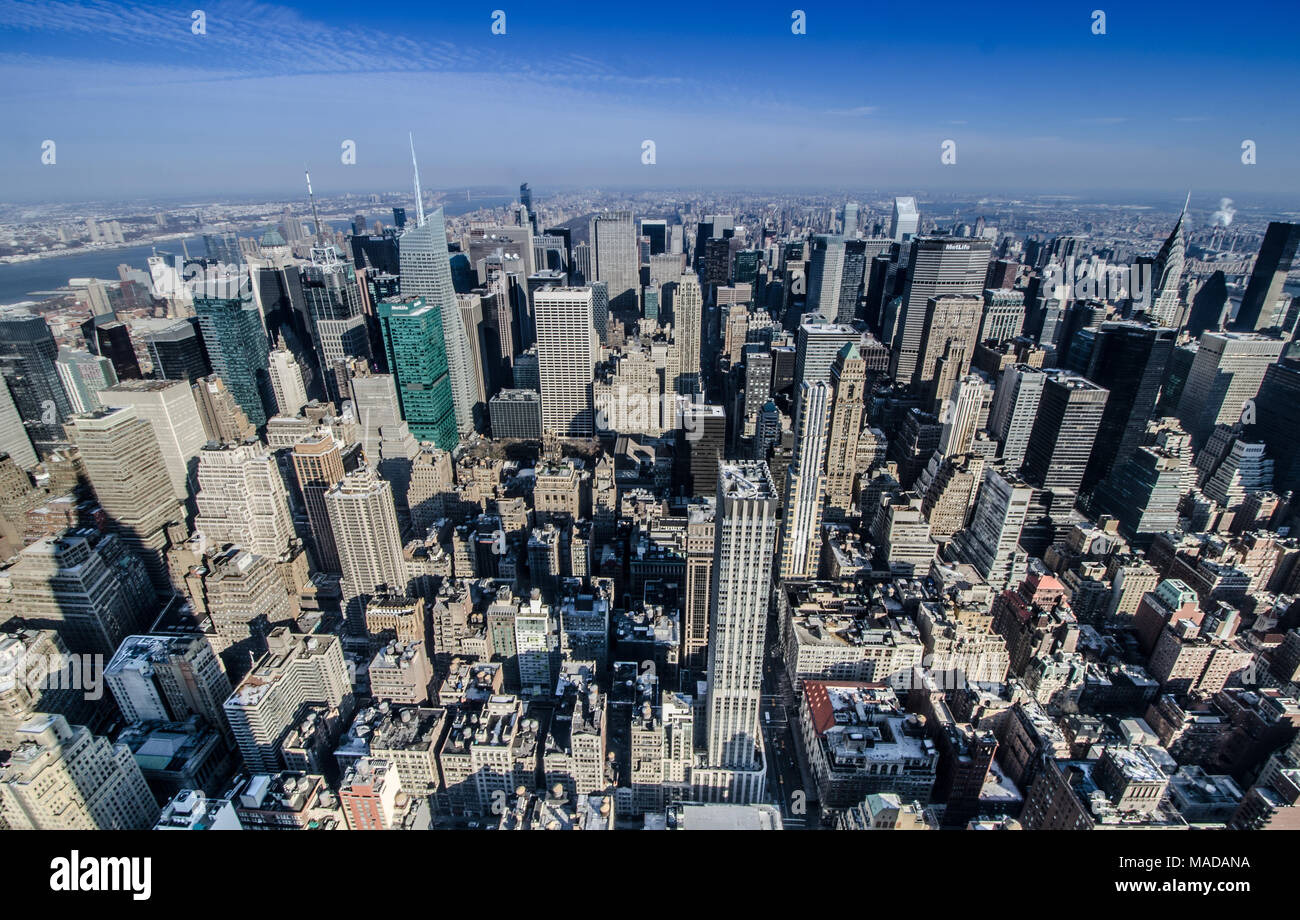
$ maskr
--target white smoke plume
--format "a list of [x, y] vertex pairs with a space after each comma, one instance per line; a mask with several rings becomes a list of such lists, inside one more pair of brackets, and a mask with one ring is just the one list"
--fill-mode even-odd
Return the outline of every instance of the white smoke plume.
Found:
[[1232, 199], [1226, 198], [1222, 198], [1220, 202], [1219, 209], [1214, 212], [1211, 218], [1211, 225], [1215, 226], [1226, 227], [1230, 226], [1236, 213]]

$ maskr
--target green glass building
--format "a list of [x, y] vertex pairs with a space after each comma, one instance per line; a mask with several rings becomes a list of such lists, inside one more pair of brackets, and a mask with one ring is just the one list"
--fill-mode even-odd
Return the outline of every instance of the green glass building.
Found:
[[378, 306], [378, 316], [389, 368], [394, 377], [404, 417], [412, 434], [419, 439], [431, 441], [440, 449], [453, 450], [459, 442], [441, 311], [438, 307], [418, 297], [410, 300], [381, 302]]

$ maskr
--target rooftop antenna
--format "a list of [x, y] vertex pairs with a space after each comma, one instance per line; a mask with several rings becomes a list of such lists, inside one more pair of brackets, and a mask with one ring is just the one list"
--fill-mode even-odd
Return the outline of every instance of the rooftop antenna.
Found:
[[417, 227], [423, 226], [425, 222], [425, 217], [417, 163], [413, 140], [413, 132], [408, 132], [410, 143], [414, 175], [414, 187], [417, 210]]
[[311, 185], [309, 169], [305, 166], [304, 169], [306, 177], [307, 189], [312, 209], [313, 219], [315, 224], [317, 239], [319, 243], [324, 244], [323, 231], [319, 217]]

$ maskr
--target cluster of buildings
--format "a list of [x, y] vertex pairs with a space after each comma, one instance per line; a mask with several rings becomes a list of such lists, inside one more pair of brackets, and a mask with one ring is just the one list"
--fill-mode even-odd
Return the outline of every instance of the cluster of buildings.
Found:
[[509, 209], [453, 221], [426, 206], [417, 182], [415, 213], [395, 209], [392, 229], [312, 236], [294, 219], [254, 240], [213, 234], [206, 258], [176, 265], [160, 256], [128, 283], [150, 313], [98, 289], [84, 323], [55, 322], [28, 306], [0, 309], [0, 818], [8, 828], [312, 829], [1073, 828], [1297, 827], [1300, 774], [1300, 544], [1294, 537], [1300, 362], [1289, 355], [1300, 309], [1286, 288], [1300, 225], [1270, 223], [1254, 259], [1228, 259], [1178, 221], [1160, 245], [1133, 256], [1151, 286], [1084, 297], [1061, 268], [1114, 262], [1115, 242], [1082, 234], [1051, 237], [923, 216], [916, 201], [712, 214], [703, 200], [639, 219], [624, 206], [575, 215], [535, 208], [527, 185]]

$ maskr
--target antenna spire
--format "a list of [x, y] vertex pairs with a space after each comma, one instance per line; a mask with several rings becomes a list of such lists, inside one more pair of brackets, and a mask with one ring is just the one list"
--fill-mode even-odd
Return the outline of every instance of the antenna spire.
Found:
[[319, 217], [311, 185], [309, 169], [305, 165], [304, 169], [306, 177], [307, 189], [311, 206], [316, 231], [317, 241], [323, 245], [324, 241], [323, 229]]
[[425, 222], [425, 217], [418, 168], [413, 139], [413, 132], [409, 132], [412, 159], [414, 175], [414, 187], [417, 210], [417, 227], [422, 226]]

